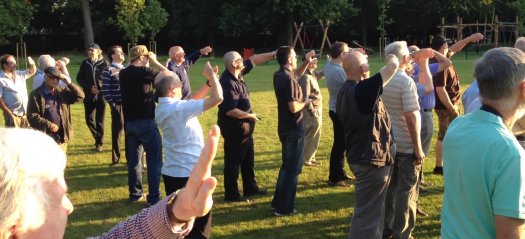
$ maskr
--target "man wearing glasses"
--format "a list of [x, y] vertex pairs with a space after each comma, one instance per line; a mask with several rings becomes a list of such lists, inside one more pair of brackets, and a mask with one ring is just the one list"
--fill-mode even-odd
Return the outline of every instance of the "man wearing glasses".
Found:
[[[72, 127], [70, 111], [70, 105], [80, 101], [85, 97], [84, 92], [76, 85], [72, 83], [69, 77], [63, 74], [54, 67], [49, 67], [44, 70], [44, 84], [31, 92], [28, 105], [28, 119], [32, 127], [45, 133], [55, 140], [65, 154], [67, 150], [67, 144], [71, 141], [72, 135]], [[66, 86], [58, 86], [61, 80]]]
[[27, 79], [34, 75], [36, 71], [36, 67], [35, 63], [31, 57], [28, 57], [29, 69], [22, 71], [16, 70], [17, 64], [13, 55], [6, 54], [0, 57], [0, 63], [2, 70], [0, 73], [0, 107], [4, 113], [5, 127], [18, 127], [29, 128], [29, 124], [26, 117], [27, 105], [28, 100], [26, 83]]
[[[182, 85], [182, 100], [188, 100], [192, 96], [190, 82], [188, 72], [191, 66], [203, 55], [208, 55], [212, 50], [211, 46], [207, 46], [186, 56], [183, 48], [179, 46], [172, 46], [169, 51], [169, 56], [170, 60], [168, 61], [167, 68], [171, 71], [175, 72], [178, 76], [181, 81]], [[193, 98], [191, 99], [199, 99], [203, 97], [199, 97]]]

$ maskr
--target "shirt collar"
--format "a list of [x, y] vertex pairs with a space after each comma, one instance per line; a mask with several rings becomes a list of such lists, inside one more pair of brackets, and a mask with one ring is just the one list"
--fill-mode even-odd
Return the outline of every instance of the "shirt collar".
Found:
[[119, 69], [123, 69], [125, 67], [121, 64], [112, 62], [112, 64], [111, 65]]
[[173, 103], [179, 101], [179, 99], [168, 97], [159, 97], [158, 100], [159, 103]]

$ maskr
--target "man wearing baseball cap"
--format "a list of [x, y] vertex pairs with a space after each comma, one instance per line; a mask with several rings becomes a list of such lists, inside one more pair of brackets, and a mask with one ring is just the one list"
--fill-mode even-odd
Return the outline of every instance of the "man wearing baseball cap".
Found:
[[143, 197], [142, 172], [142, 167], [140, 164], [140, 157], [138, 148], [142, 146], [146, 153], [147, 159], [147, 168], [149, 192], [147, 199], [149, 207], [160, 200], [160, 195], [159, 191], [162, 163], [162, 143], [160, 134], [156, 123], [154, 119], [155, 115], [155, 103], [153, 91], [153, 83], [158, 71], [148, 67], [150, 63], [156, 66], [161, 71], [167, 71], [168, 69], [158, 62], [154, 53], [149, 51], [144, 45], [139, 45], [130, 49], [129, 53], [130, 65], [119, 72], [120, 85], [125, 126], [125, 142], [128, 172], [129, 198], [131, 202], [140, 201]]
[[[54, 67], [49, 67], [44, 70], [44, 84], [31, 92], [28, 104], [28, 119], [32, 128], [39, 130], [45, 133], [55, 140], [65, 154], [67, 150], [67, 145], [71, 140], [73, 134], [70, 111], [70, 105], [80, 101], [85, 97], [84, 93], [77, 85], [73, 84], [68, 76], [62, 73]], [[66, 86], [59, 86], [59, 82], [63, 82]]]
[[85, 115], [85, 119], [87, 126], [91, 133], [95, 141], [95, 150], [99, 152], [102, 151], [103, 137], [104, 133], [105, 101], [100, 93], [102, 84], [102, 70], [107, 66], [103, 58], [101, 49], [99, 45], [95, 43], [93, 43], [88, 46], [88, 58], [81, 63], [77, 76], [77, 82], [79, 83], [86, 95], [84, 101]]

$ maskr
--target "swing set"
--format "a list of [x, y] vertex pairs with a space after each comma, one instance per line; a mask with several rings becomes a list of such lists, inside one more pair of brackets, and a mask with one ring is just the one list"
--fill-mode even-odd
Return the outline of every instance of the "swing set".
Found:
[[297, 43], [299, 43], [302, 51], [306, 53], [311, 50], [314, 50], [319, 57], [322, 56], [323, 50], [325, 45], [327, 45], [329, 49], [332, 45], [328, 36], [328, 32], [331, 22], [327, 20], [328, 21], [318, 20], [319, 24], [310, 25], [306, 25], [302, 22], [298, 25], [294, 22], [295, 35], [292, 46], [295, 50]]

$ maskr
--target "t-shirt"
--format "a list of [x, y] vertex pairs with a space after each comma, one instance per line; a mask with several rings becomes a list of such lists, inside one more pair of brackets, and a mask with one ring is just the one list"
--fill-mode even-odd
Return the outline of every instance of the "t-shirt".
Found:
[[119, 80], [122, 98], [123, 114], [126, 121], [145, 119], [154, 119], [155, 115], [155, 104], [153, 90], [153, 82], [155, 77], [159, 72], [149, 67], [139, 67], [131, 65], [119, 72]]
[[[447, 92], [450, 100], [452, 104], [457, 105], [460, 99], [460, 88], [459, 77], [454, 67], [452, 64], [449, 68], [437, 74], [433, 78], [434, 88], [440, 87], [444, 87], [446, 92]], [[435, 90], [435, 94], [436, 102], [435, 109], [441, 109], [443, 110], [447, 109], [444, 104], [440, 100]], [[432, 63], [436, 60], [431, 59]]]
[[197, 117], [203, 113], [205, 100], [181, 100], [165, 97], [160, 97], [158, 105], [155, 111], [155, 120], [163, 135], [162, 140], [164, 151], [164, 161], [162, 169], [162, 174], [173, 177], [189, 177], [200, 156], [204, 143], [202, 128]]
[[343, 68], [341, 64], [336, 64], [329, 61], [325, 66], [323, 70], [327, 86], [329, 93], [329, 110], [335, 112], [336, 112], [336, 106], [337, 98], [339, 90], [346, 81], [346, 75]]
[[[421, 93], [420, 92], [419, 85], [418, 87], [418, 94], [420, 98], [420, 108], [425, 109], [433, 109], [435, 106], [436, 102], [435, 98], [435, 94], [432, 92], [429, 94], [425, 95]], [[439, 68], [439, 64], [437, 63], [431, 63], [433, 64], [429, 64], [429, 68], [431, 76], [435, 76], [438, 72]], [[412, 73], [412, 78], [417, 82], [418, 82], [420, 69], [418, 65], [416, 63], [415, 67], [413, 75]]]
[[404, 113], [417, 111], [420, 109], [418, 101], [418, 97], [415, 83], [404, 71], [398, 70], [389, 82], [384, 87], [382, 97], [383, 101], [391, 120], [395, 139], [398, 152], [410, 154], [414, 152], [413, 145], [406, 122]]
[[20, 71], [17, 70], [13, 72], [13, 79], [9, 78], [4, 72], [0, 72], [0, 96], [6, 105], [12, 112], [13, 114], [21, 116], [26, 114], [27, 110], [28, 96], [26, 85], [26, 81], [30, 76], [28, 70]]
[[525, 152], [521, 147], [516, 139], [507, 128], [501, 118], [494, 114], [483, 110], [479, 110], [457, 118], [451, 123], [443, 140], [444, 182], [443, 206], [441, 216], [441, 237], [445, 239], [450, 238], [495, 238], [495, 215], [521, 219], [525, 219]]
[[293, 101], [298, 101], [302, 100], [302, 93], [301, 88], [294, 74], [291, 70], [281, 67], [274, 75], [273, 82], [275, 94], [277, 99], [278, 107], [278, 133], [281, 134], [297, 130], [304, 129], [304, 125], [302, 121], [302, 112], [301, 110], [295, 113], [292, 113], [289, 108], [288, 102]]

